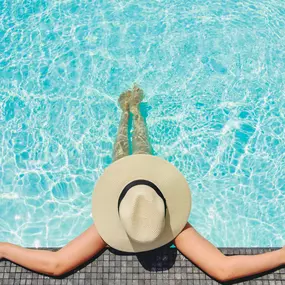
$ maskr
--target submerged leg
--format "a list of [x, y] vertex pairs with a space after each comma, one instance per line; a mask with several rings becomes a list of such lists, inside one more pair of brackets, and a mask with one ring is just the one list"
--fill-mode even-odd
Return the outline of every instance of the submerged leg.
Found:
[[121, 116], [121, 118], [117, 136], [114, 146], [113, 151], [113, 162], [119, 159], [129, 155], [128, 133], [129, 108], [129, 100], [131, 93], [131, 91], [127, 91], [123, 93], [120, 96], [118, 101], [123, 112]]
[[140, 112], [139, 107], [140, 102], [143, 100], [143, 91], [135, 85], [134, 85], [130, 101], [130, 111], [132, 112], [134, 119], [134, 129], [132, 143], [133, 150], [133, 154], [151, 154], [151, 146], [148, 139], [148, 133], [146, 124]]

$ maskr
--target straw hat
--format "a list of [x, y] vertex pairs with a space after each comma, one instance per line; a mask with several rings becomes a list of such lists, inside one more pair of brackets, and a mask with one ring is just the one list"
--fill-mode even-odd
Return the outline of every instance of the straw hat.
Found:
[[176, 167], [164, 159], [148, 154], [134, 154], [122, 158], [116, 161], [106, 168], [103, 174], [99, 179], [94, 189], [92, 196], [92, 216], [97, 229], [101, 237], [109, 246], [121, 251], [130, 252], [141, 252], [151, 250], [162, 246], [170, 242], [182, 231], [188, 220], [191, 208], [191, 196], [190, 189], [186, 180]]

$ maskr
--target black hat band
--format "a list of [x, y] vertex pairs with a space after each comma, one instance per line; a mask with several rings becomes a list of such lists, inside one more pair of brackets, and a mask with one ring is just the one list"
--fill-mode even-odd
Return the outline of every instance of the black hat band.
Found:
[[147, 180], [139, 179], [140, 180], [135, 180], [126, 185], [122, 191], [119, 197], [118, 202], [118, 212], [122, 200], [125, 196], [128, 191], [133, 187], [139, 185], [146, 185], [150, 187], [160, 196], [164, 203], [165, 213], [166, 216], [166, 208], [167, 210], [166, 200], [164, 196], [158, 187], [153, 183]]

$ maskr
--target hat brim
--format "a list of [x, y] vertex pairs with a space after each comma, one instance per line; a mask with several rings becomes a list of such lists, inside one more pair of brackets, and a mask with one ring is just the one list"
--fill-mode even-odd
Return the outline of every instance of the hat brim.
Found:
[[[145, 154], [135, 154], [119, 159], [106, 168], [96, 184], [92, 196], [92, 216], [97, 229], [101, 237], [109, 246], [121, 251], [130, 252], [141, 252], [151, 250], [163, 246], [171, 241], [182, 231], [188, 220], [191, 209], [191, 192], [188, 184], [185, 178], [179, 170], [173, 165], [167, 161], [156, 156]], [[163, 194], [166, 200], [167, 208], [165, 227], [161, 235], [153, 243], [149, 244], [136, 243], [129, 238], [120, 220], [118, 209], [118, 199], [124, 187], [132, 181], [138, 179], [144, 179], [153, 182], [160, 190]]]

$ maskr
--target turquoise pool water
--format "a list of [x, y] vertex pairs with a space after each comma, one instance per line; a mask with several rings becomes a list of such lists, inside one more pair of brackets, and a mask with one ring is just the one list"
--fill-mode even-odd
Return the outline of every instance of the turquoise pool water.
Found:
[[284, 137], [285, 109], [284, 86], [285, 54], [285, 3], [279, 0], [257, 1], [181, 1], [21, 1], [4, 1], [0, 6], [0, 187], [0, 240], [12, 242], [24, 246], [62, 246], [93, 224], [91, 213], [91, 197], [94, 185], [105, 167], [111, 163], [112, 147], [116, 134], [121, 112], [117, 104], [118, 95], [137, 81], [146, 94], [142, 110], [146, 118], [155, 154], [173, 163], [186, 176], [192, 191], [193, 205], [189, 220], [198, 231], [216, 246], [250, 246], [281, 246], [285, 244], [285, 144]]

